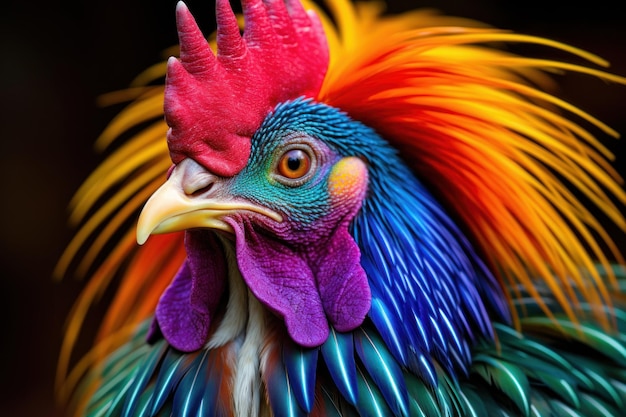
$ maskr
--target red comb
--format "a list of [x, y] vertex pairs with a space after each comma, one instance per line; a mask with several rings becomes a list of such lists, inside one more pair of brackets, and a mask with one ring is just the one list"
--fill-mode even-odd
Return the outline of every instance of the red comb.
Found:
[[302, 96], [313, 97], [318, 93], [328, 65], [328, 49], [325, 36], [317, 16], [304, 10], [298, 0], [241, 0], [246, 29], [242, 36], [228, 0], [216, 0], [217, 37], [217, 57], [212, 51], [185, 4], [179, 1], [176, 10], [177, 24], [180, 46], [180, 59], [171, 58], [168, 62], [164, 107], [166, 121], [170, 127], [167, 136], [171, 158], [175, 164], [187, 157], [192, 158], [212, 172], [221, 176], [233, 176], [246, 165], [250, 151], [250, 139], [268, 113], [279, 103]]

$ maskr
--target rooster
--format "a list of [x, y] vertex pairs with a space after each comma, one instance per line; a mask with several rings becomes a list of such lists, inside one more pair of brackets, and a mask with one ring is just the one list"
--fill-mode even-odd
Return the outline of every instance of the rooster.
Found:
[[[140, 76], [141, 86], [108, 96], [111, 101], [134, 100], [109, 126], [99, 141], [103, 147], [128, 130], [135, 133], [87, 179], [73, 203], [72, 220], [84, 223], [58, 264], [61, 275], [80, 252], [79, 272], [97, 268], [73, 310], [59, 363], [59, 395], [71, 399], [76, 415], [99, 416], [618, 416], [626, 404], [626, 306], [620, 292], [626, 282], [621, 251], [592, 213], [599, 211], [621, 229], [626, 228], [620, 207], [626, 200], [618, 175], [607, 162], [612, 156], [589, 131], [618, 135], [600, 121], [550, 93], [549, 72], [573, 71], [624, 85], [625, 78], [579, 64], [517, 56], [496, 48], [505, 43], [526, 43], [559, 50], [601, 66], [606, 63], [592, 54], [555, 41], [507, 32], [421, 10], [385, 17], [378, 3], [351, 4], [346, 0], [330, 0], [325, 9], [293, 0], [242, 0], [242, 20], [225, 0], [216, 0], [217, 32], [206, 40], [184, 2], [176, 6], [180, 53]], [[93, 350], [66, 376], [72, 350], [89, 307], [113, 282], [119, 285]], [[141, 209], [136, 228], [127, 225]], [[166, 73], [165, 86], [153, 83]]]

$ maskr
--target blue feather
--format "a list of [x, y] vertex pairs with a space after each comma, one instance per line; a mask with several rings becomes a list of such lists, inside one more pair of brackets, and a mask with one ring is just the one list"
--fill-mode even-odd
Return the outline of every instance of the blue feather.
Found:
[[204, 416], [205, 415], [226, 417], [229, 406], [220, 402], [220, 393], [224, 383], [224, 361], [218, 359], [218, 356], [227, 353], [228, 345], [222, 347], [200, 351], [195, 358], [176, 388], [173, 400], [173, 408], [180, 417]]
[[197, 410], [201, 407], [203, 393], [205, 386], [205, 380], [202, 374], [209, 354], [209, 350], [205, 350], [198, 355], [196, 357], [178, 386], [173, 399], [173, 409], [177, 410], [179, 417], [192, 417], [197, 415]]
[[155, 415], [163, 406], [175, 390], [181, 379], [187, 372], [192, 363], [188, 354], [184, 355], [178, 351], [173, 349], [169, 349], [166, 355], [156, 380], [151, 401], [151, 415]]
[[415, 328], [417, 329], [416, 335], [420, 335], [419, 336], [421, 342], [412, 346], [420, 346], [424, 352], [429, 352], [431, 348], [430, 345], [430, 340], [426, 331], [425, 326], [420, 316], [413, 312], [412, 317], [414, 321]]
[[224, 378], [224, 372], [226, 371], [223, 367], [223, 362], [215, 360], [215, 356], [221, 354], [222, 348], [212, 350], [209, 357], [203, 377], [205, 378], [205, 384], [203, 389], [203, 393], [201, 401], [201, 410], [198, 414], [202, 416], [229, 417], [226, 410], [231, 409], [220, 402], [220, 392], [223, 388]]
[[381, 334], [387, 345], [395, 356], [404, 367], [407, 363], [407, 344], [404, 336], [398, 332], [404, 326], [396, 325], [401, 319], [392, 316], [386, 305], [376, 293], [374, 288], [372, 288], [372, 303], [370, 313], [370, 317], [372, 321]]
[[417, 353], [417, 352], [411, 355], [411, 360], [409, 364], [409, 369], [417, 375], [426, 383], [431, 387], [436, 387], [438, 383], [438, 378], [437, 374], [436, 369], [430, 357], [423, 353]]
[[274, 417], [304, 417], [308, 414], [300, 407], [295, 397], [291, 382], [284, 365], [279, 359], [271, 366], [266, 367], [264, 377], [266, 387], [270, 406]]

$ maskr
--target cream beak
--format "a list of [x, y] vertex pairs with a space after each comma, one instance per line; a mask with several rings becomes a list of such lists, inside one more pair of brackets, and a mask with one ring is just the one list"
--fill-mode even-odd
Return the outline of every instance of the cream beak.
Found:
[[228, 178], [217, 177], [188, 157], [175, 167], [170, 177], [147, 201], [139, 217], [136, 236], [139, 244], [144, 244], [151, 234], [160, 234], [196, 228], [208, 228], [221, 230], [233, 233], [232, 227], [222, 219], [227, 215], [244, 211], [256, 212], [280, 222], [282, 218], [279, 214], [267, 208], [256, 205], [238, 198], [234, 198], [227, 192]]

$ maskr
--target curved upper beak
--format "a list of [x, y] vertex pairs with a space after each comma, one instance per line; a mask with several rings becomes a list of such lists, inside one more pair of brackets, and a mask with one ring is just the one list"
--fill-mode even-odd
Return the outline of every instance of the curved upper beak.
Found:
[[271, 210], [231, 196], [228, 192], [228, 179], [216, 176], [188, 157], [176, 166], [168, 179], [149, 199], [145, 205], [139, 217], [136, 236], [138, 244], [143, 244], [151, 234], [160, 234], [196, 228], [210, 228], [233, 232], [232, 227], [222, 219], [226, 215], [244, 211], [249, 211], [261, 214], [280, 222], [282, 218], [279, 214]]

